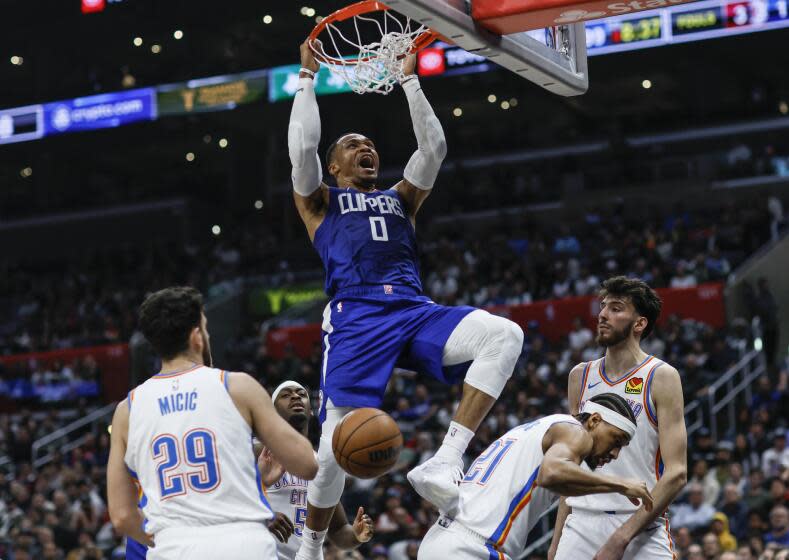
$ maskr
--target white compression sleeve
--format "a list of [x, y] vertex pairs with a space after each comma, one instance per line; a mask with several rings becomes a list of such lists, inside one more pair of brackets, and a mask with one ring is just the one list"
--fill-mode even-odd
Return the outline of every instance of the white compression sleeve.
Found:
[[298, 194], [307, 197], [319, 188], [322, 180], [322, 171], [319, 157], [317, 151], [321, 134], [321, 128], [320, 117], [312, 78], [300, 78], [292, 108], [288, 130], [288, 149], [292, 167], [292, 179], [294, 191]]
[[419, 189], [426, 190], [432, 189], [447, 151], [445, 136], [440, 123], [422, 90], [418, 78], [412, 77], [403, 82], [402, 86], [408, 101], [415, 135], [417, 140], [418, 148], [409, 161], [404, 171], [404, 178], [410, 183]]

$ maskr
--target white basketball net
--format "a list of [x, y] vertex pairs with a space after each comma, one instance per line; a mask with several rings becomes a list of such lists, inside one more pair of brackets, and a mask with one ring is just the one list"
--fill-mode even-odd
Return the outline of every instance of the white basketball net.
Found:
[[[403, 64], [406, 56], [411, 50], [417, 37], [430, 30], [421, 24], [416, 29], [412, 29], [412, 21], [408, 17], [404, 23], [388, 11], [383, 11], [382, 22], [366, 15], [353, 16], [353, 27], [356, 33], [356, 40], [349, 39], [334, 23], [330, 23], [325, 27], [335, 54], [331, 55], [326, 52], [327, 46], [324, 38], [323, 44], [313, 43], [316, 59], [326, 65], [335, 75], [339, 76], [357, 93], [362, 94], [372, 92], [386, 95], [392, 91], [397, 83], [404, 79]], [[375, 25], [381, 37], [379, 41], [363, 45], [361, 26], [367, 26], [367, 32], [376, 31], [370, 24]], [[347, 50], [358, 51], [357, 60], [343, 61], [344, 56], [338, 44]], [[345, 22], [350, 28], [350, 19]]]

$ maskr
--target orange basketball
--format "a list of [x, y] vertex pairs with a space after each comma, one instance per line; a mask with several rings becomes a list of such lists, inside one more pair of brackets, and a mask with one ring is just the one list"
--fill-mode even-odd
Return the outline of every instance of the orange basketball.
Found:
[[366, 479], [379, 477], [387, 472], [395, 465], [403, 445], [403, 438], [399, 428], [390, 415], [376, 408], [361, 408], [348, 413], [338, 424], [333, 432], [332, 444], [334, 456], [340, 466], [351, 475]]

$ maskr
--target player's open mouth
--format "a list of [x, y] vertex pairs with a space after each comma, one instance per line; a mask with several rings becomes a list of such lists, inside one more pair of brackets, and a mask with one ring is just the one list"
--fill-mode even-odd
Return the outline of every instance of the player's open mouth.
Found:
[[289, 408], [292, 410], [297, 411], [302, 411], [302, 413], [305, 409], [305, 408], [302, 403], [293, 403], [295, 404], [291, 404]]
[[359, 166], [364, 169], [369, 170], [375, 170], [375, 164], [373, 156], [369, 154], [365, 154], [360, 157], [359, 162]]

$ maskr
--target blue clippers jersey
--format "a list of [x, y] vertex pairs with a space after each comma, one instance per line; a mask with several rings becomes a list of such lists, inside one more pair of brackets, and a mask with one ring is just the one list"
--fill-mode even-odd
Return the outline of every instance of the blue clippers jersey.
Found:
[[325, 291], [331, 298], [338, 290], [354, 286], [375, 285], [393, 285], [408, 286], [421, 292], [422, 288], [418, 270], [416, 240], [414, 229], [397, 192], [392, 189], [365, 193], [354, 189], [329, 187], [329, 205], [325, 218], [315, 233], [313, 243], [323, 262], [326, 272]]

